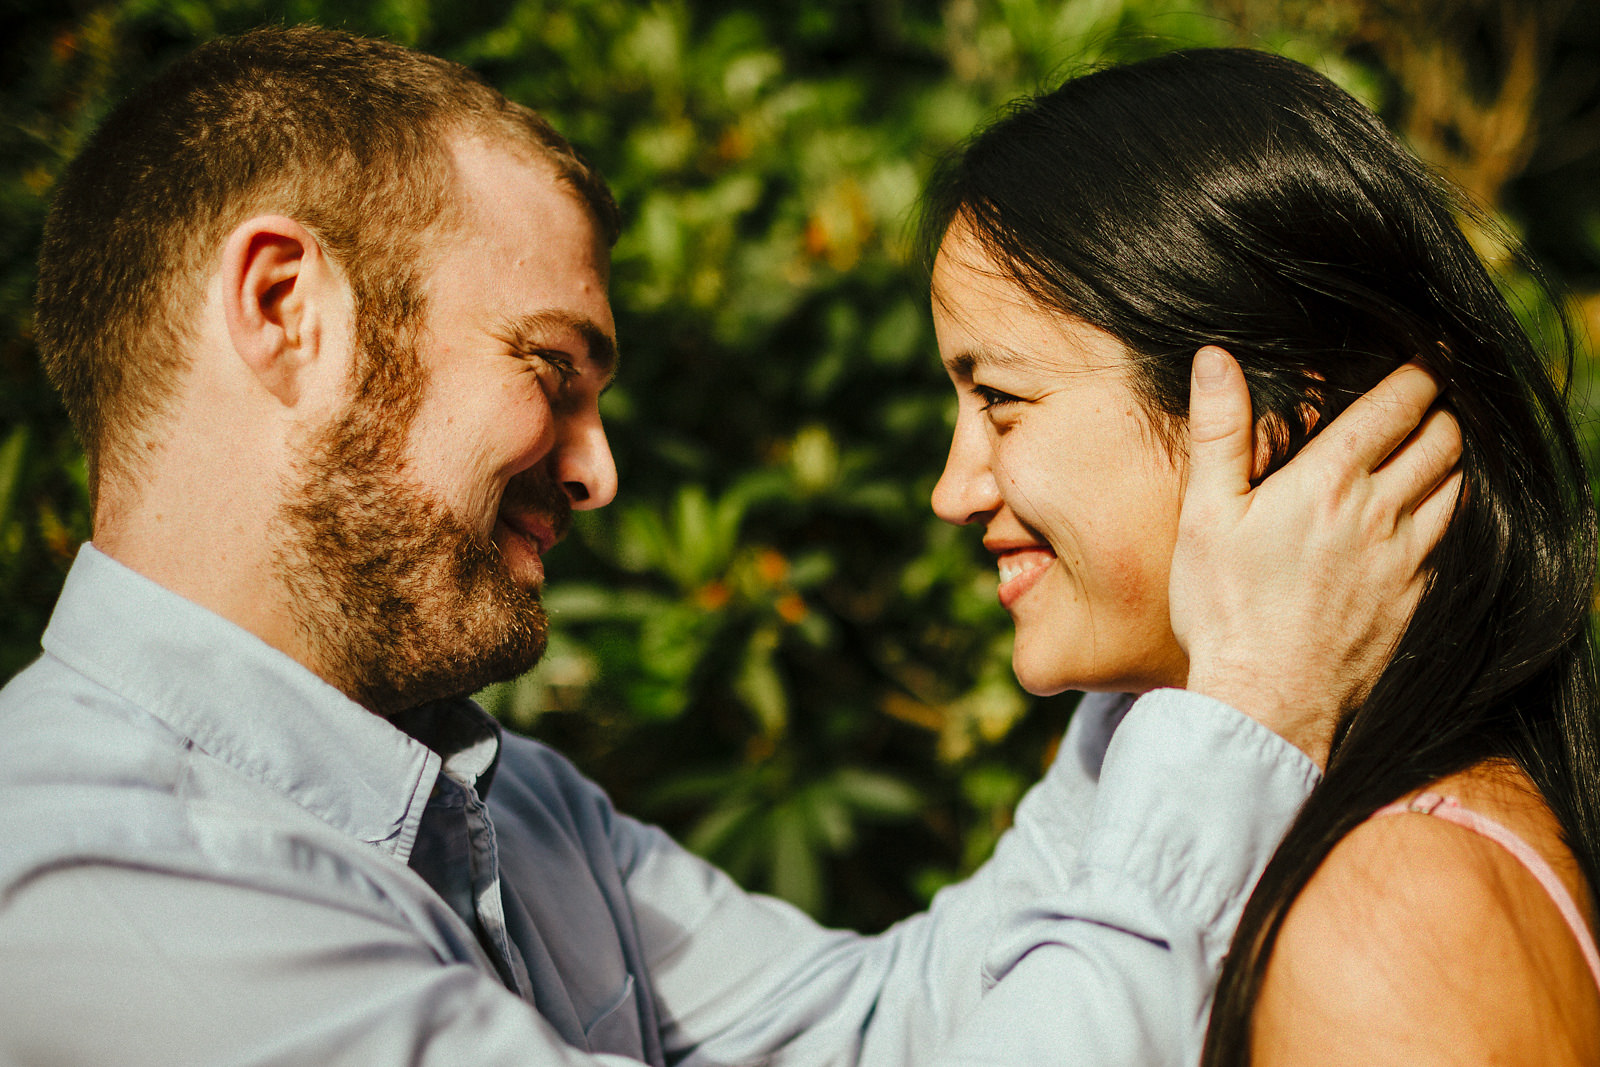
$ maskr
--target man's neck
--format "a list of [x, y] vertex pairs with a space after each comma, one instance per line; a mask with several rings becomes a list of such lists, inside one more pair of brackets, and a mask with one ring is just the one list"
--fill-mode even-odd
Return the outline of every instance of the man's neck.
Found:
[[222, 499], [167, 506], [145, 494], [135, 507], [120, 507], [103, 496], [96, 518], [92, 542], [104, 554], [188, 600], [224, 618], [316, 671], [287, 606], [287, 596], [274, 559], [272, 530], [279, 526], [270, 512], [262, 515], [259, 508], [231, 507]]

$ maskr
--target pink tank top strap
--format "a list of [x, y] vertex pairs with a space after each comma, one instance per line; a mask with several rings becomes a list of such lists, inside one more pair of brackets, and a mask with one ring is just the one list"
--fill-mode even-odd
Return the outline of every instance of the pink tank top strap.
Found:
[[1373, 813], [1373, 818], [1409, 812], [1432, 815], [1464, 827], [1492, 840], [1504, 848], [1536, 878], [1555, 904], [1578, 942], [1596, 984], [1600, 987], [1600, 951], [1575, 902], [1565, 886], [1544, 858], [1524, 840], [1502, 824], [1462, 806], [1456, 797], [1425, 792], [1409, 800], [1387, 805]]

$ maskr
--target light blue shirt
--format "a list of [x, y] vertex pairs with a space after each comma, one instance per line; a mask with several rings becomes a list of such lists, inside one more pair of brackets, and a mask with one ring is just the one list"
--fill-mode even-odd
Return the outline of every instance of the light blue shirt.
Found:
[[0, 1064], [365, 1064], [816, 1065], [1184, 1063], [1197, 1059], [1216, 971], [1248, 891], [1315, 778], [1314, 765], [1276, 736], [1224, 705], [1180, 691], [1084, 701], [1052, 770], [1026, 797], [994, 857], [974, 876], [939, 893], [930, 909], [873, 938], [823, 929], [786, 903], [747, 892], [654, 829], [615, 812], [602, 791], [546, 746], [506, 734], [468, 700], [441, 702], [390, 722], [371, 714], [259, 639], [86, 547], [73, 568], [35, 662], [0, 693]]

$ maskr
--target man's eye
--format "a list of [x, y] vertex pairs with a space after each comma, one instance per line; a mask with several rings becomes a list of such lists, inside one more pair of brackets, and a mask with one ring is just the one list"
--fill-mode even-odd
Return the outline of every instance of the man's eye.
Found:
[[975, 385], [971, 388], [973, 393], [982, 403], [982, 411], [988, 411], [1006, 405], [1018, 402], [1020, 398], [984, 385]]
[[523, 352], [526, 357], [541, 360], [555, 370], [559, 378], [560, 383], [564, 385], [579, 375], [573, 360], [562, 351], [547, 349], [530, 349]]

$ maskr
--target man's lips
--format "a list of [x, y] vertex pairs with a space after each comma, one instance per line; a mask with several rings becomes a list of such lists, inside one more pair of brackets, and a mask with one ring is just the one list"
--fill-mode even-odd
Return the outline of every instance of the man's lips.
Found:
[[564, 531], [558, 530], [555, 521], [537, 514], [509, 514], [502, 512], [498, 517], [509, 530], [529, 542], [541, 556], [558, 542]]
[[1009, 608], [1033, 586], [1046, 572], [1047, 568], [1057, 557], [1047, 546], [1029, 545], [1024, 547], [994, 547], [990, 550], [996, 552], [999, 577], [998, 598], [1003, 608]]
[[563, 538], [570, 524], [572, 511], [569, 500], [560, 487], [546, 478], [528, 472], [507, 482], [501, 498], [497, 516], [497, 521], [541, 556]]

